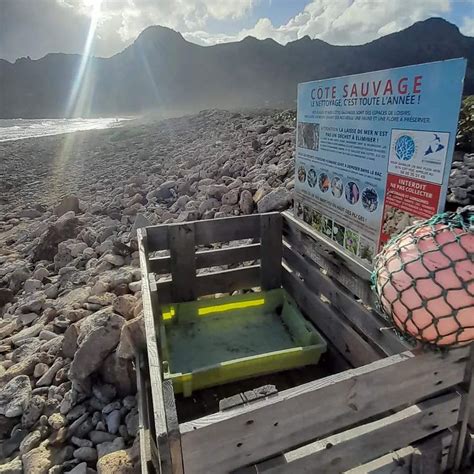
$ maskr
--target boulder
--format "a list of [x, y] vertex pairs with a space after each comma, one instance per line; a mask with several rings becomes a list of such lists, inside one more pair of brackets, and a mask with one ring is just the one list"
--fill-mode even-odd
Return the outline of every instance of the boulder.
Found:
[[100, 374], [104, 382], [109, 383], [115, 386], [119, 395], [124, 396], [135, 393], [136, 389], [136, 376], [131, 361], [119, 357], [117, 352], [113, 352], [103, 361], [100, 370]]
[[128, 294], [124, 295], [118, 296], [113, 300], [113, 307], [114, 311], [122, 316], [128, 320], [133, 318], [133, 312], [134, 308], [137, 303], [137, 299], [135, 296]]
[[123, 450], [125, 447], [124, 439], [120, 437], [116, 437], [113, 441], [109, 442], [105, 442], [97, 445], [97, 449], [98, 457], [101, 458], [106, 455], [120, 450]]
[[42, 414], [44, 409], [45, 403], [44, 398], [38, 395], [33, 395], [27, 407], [24, 411], [22, 417], [22, 426], [26, 428], [32, 427], [38, 420]]
[[97, 451], [95, 448], [87, 447], [81, 447], [73, 451], [73, 456], [80, 461], [91, 462], [97, 460]]
[[59, 217], [63, 215], [67, 212], [72, 211], [75, 213], [80, 213], [79, 200], [75, 195], [69, 195], [64, 197], [61, 201], [54, 209], [54, 214]]
[[75, 238], [79, 231], [79, 221], [73, 212], [67, 212], [60, 217], [54, 225], [51, 225], [45, 233], [41, 235], [39, 242], [33, 250], [32, 257], [33, 262], [44, 260], [52, 261], [58, 250], [59, 243], [71, 238]]
[[23, 464], [21, 460], [22, 459], [16, 458], [8, 462], [2, 463], [0, 466], [0, 474], [22, 474], [27, 471], [23, 471]]
[[244, 189], [246, 190], [243, 190], [240, 196], [239, 205], [240, 209], [243, 214], [251, 214], [253, 211], [254, 205], [252, 193], [248, 190]]
[[22, 415], [25, 409], [27, 408], [30, 401], [32, 388], [30, 382], [29, 377], [25, 375], [18, 375], [18, 376], [9, 381], [0, 391], [0, 414], [10, 418]]
[[70, 377], [72, 380], [76, 379], [80, 381], [85, 379], [103, 365], [104, 361], [117, 345], [120, 338], [121, 329], [126, 320], [122, 317], [112, 312], [106, 308], [106, 309], [99, 311], [85, 319], [81, 324], [77, 341], [79, 347], [76, 352], [70, 368]]
[[126, 322], [122, 329], [120, 340], [117, 350], [118, 357], [131, 360], [135, 358], [136, 351], [146, 346], [145, 330], [143, 316], [139, 316]]
[[100, 458], [97, 464], [97, 474], [108, 474], [112, 473], [117, 474], [134, 474], [136, 470], [133, 465], [131, 457], [128, 451], [124, 450], [120, 450], [106, 455]]
[[54, 462], [54, 452], [43, 444], [22, 455], [23, 467], [25, 473], [32, 474], [47, 474], [49, 469], [53, 466]]
[[291, 200], [291, 193], [286, 189], [281, 187], [272, 191], [261, 198], [258, 202], [258, 212], [263, 213], [273, 211], [280, 211], [285, 209], [289, 207]]
[[227, 205], [234, 205], [238, 203], [239, 199], [239, 189], [237, 188], [233, 188], [235, 189], [232, 189], [227, 193], [222, 196], [222, 204]]
[[14, 297], [14, 293], [11, 289], [7, 288], [0, 288], [0, 309], [8, 303], [13, 301]]

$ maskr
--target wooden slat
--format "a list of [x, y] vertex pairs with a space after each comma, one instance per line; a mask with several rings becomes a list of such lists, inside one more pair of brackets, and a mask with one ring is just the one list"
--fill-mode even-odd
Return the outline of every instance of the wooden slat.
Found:
[[324, 275], [312, 261], [301, 256], [286, 244], [283, 249], [284, 253], [284, 257], [290, 267], [299, 272], [304, 279], [309, 289], [316, 294], [322, 294], [330, 301], [331, 305], [342, 313], [362, 334], [366, 335], [375, 346], [386, 355], [392, 355], [403, 351], [409, 349], [408, 345], [402, 342], [394, 332], [385, 330], [380, 330], [380, 328], [386, 326], [386, 321], [379, 318], [374, 314], [365, 309], [363, 305], [354, 300], [348, 293], [337, 286], [335, 282], [328, 277]]
[[151, 463], [151, 452], [149, 438], [149, 415], [147, 407], [147, 396], [145, 384], [143, 378], [143, 372], [145, 363], [144, 354], [140, 353], [136, 355], [135, 362], [137, 385], [137, 394], [139, 413], [139, 425], [138, 430], [140, 442], [140, 450], [141, 472], [143, 474], [149, 474], [152, 468]]
[[356, 260], [342, 254], [336, 246], [330, 242], [321, 238], [311, 227], [293, 216], [289, 211], [282, 213], [283, 218], [283, 234], [287, 241], [298, 250], [299, 254], [306, 255], [314, 261], [332, 277], [338, 281], [353, 294], [361, 298], [364, 303], [374, 307], [375, 301], [375, 297], [371, 289], [370, 278], [371, 272], [358, 263]]
[[[260, 257], [260, 243], [244, 245], [239, 246], [208, 250], [200, 250], [195, 253], [195, 263], [197, 269], [216, 266], [236, 264], [243, 262], [258, 260]], [[167, 256], [163, 257], [155, 257], [150, 259], [150, 271], [159, 274], [164, 274], [171, 273], [171, 257]]]
[[[284, 391], [266, 400], [250, 405], [214, 414], [180, 425], [185, 473], [222, 473], [250, 464], [337, 431], [368, 418], [421, 399], [459, 383], [463, 379], [466, 354], [466, 349], [455, 349], [446, 354], [425, 353], [416, 357], [410, 352], [394, 355], [365, 366], [321, 379]], [[203, 456], [203, 453], [212, 453], [212, 456]]]
[[170, 449], [172, 464], [172, 474], [183, 474], [183, 464], [181, 442], [178, 419], [176, 409], [174, 392], [172, 382], [169, 378], [163, 382], [163, 393], [166, 416]]
[[464, 379], [459, 388], [462, 392], [463, 396], [462, 397], [461, 408], [459, 414], [459, 420], [457, 428], [457, 446], [453, 446], [448, 460], [453, 466], [455, 472], [459, 471], [463, 457], [463, 454], [466, 448], [468, 429], [468, 422], [471, 408], [470, 403], [474, 393], [474, 343], [471, 343], [469, 347], [469, 357], [465, 365], [465, 372]]
[[261, 282], [263, 290], [269, 290], [281, 287], [282, 281], [282, 218], [280, 214], [275, 213], [273, 214], [262, 214], [260, 222], [261, 244]]
[[226, 242], [235, 240], [239, 240], [258, 237], [260, 232], [259, 222], [261, 217], [258, 214], [254, 215], [231, 217], [199, 221], [195, 221], [196, 245], [205, 245], [218, 242]]
[[264, 471], [267, 474], [313, 473], [316, 465], [319, 472], [340, 472], [370, 461], [392, 451], [400, 449], [422, 438], [441, 431], [452, 426], [456, 423], [460, 402], [460, 396], [454, 392], [418, 404], [381, 419], [329, 437], [285, 454], [285, 459], [287, 463]]
[[449, 430], [445, 430], [437, 434], [424, 439], [420, 442], [412, 443], [416, 450], [412, 460], [412, 469], [410, 474], [428, 474], [445, 472], [446, 466], [445, 460], [446, 460], [452, 440], [452, 435]]
[[[201, 296], [219, 293], [231, 293], [234, 291], [242, 289], [251, 289], [260, 285], [260, 265], [254, 265], [245, 267], [209, 273], [197, 276], [195, 286], [195, 294], [196, 298]], [[172, 297], [171, 290], [173, 283], [171, 280], [165, 280], [157, 283], [158, 296], [161, 304], [175, 303]]]
[[304, 282], [284, 268], [283, 271], [283, 286], [295, 300], [302, 311], [324, 334], [330, 344], [334, 345], [341, 354], [355, 367], [361, 366], [368, 363], [378, 360], [382, 357], [382, 353], [380, 353], [366, 341], [346, 322], [336, 314], [329, 304], [325, 303], [314, 293], [308, 288]]
[[[187, 223], [193, 225], [195, 229], [195, 235], [196, 245], [205, 245], [213, 243], [230, 241], [258, 237], [260, 232], [259, 224], [261, 215], [255, 214], [254, 215], [231, 217], [196, 221], [192, 221]], [[168, 231], [169, 227], [176, 224], [163, 224], [165, 225], [152, 226], [145, 228], [147, 229], [149, 244], [149, 251], [152, 252], [169, 248], [168, 237]]]
[[171, 275], [173, 283], [171, 291], [174, 302], [180, 302], [191, 301], [195, 299], [196, 274], [195, 253], [195, 241], [194, 226], [191, 222], [186, 224], [169, 225], [169, 240], [171, 265]]
[[171, 473], [171, 459], [168, 440], [166, 417], [162, 389], [162, 376], [160, 359], [158, 352], [152, 305], [152, 298], [149, 285], [149, 271], [147, 259], [147, 233], [146, 229], [138, 229], [137, 233], [139, 247], [140, 263], [142, 274], [142, 291], [143, 313], [147, 345], [148, 367], [151, 382], [154, 427], [156, 434], [156, 442], [160, 461], [161, 473]]
[[413, 474], [411, 471], [411, 466], [414, 448], [409, 446], [391, 453], [390, 453], [363, 465], [350, 469], [343, 474]]
[[168, 225], [166, 224], [159, 225], [146, 227], [147, 241], [148, 248], [147, 252], [154, 252], [160, 250], [169, 249], [168, 238]]

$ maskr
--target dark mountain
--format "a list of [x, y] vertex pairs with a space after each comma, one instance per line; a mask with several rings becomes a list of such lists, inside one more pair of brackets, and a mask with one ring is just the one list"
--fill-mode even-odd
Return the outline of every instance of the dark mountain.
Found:
[[433, 18], [416, 24], [404, 30], [359, 46], [334, 46], [317, 39], [303, 38], [283, 46], [269, 39], [263, 41], [248, 37], [241, 41], [206, 47], [187, 42], [180, 34], [167, 28], [156, 26], [145, 29], [133, 44], [120, 53], [108, 59], [92, 58], [83, 64], [81, 55], [49, 54], [40, 60], [20, 59], [13, 64], [0, 59], [0, 118], [23, 118], [136, 114], [158, 109], [170, 112], [182, 112], [211, 107], [289, 106], [295, 103], [297, 82], [306, 81], [451, 58], [464, 57], [469, 60], [465, 83], [465, 94], [474, 94], [474, 38], [463, 36], [457, 27], [442, 19]]

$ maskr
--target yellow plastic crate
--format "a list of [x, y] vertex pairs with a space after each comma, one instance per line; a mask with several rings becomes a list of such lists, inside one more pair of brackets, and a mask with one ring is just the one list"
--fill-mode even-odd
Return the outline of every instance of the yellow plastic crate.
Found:
[[161, 329], [160, 334], [165, 378], [172, 379], [175, 392], [189, 396], [193, 391], [243, 379], [318, 363], [320, 357], [326, 350], [326, 342], [310, 322], [303, 317], [292, 298], [282, 289], [272, 291], [168, 305], [162, 307]]

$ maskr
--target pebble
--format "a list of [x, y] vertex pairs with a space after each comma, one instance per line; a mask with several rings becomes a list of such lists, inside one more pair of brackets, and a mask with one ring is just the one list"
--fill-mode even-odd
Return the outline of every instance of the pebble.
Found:
[[121, 415], [119, 410], [112, 410], [106, 417], [106, 423], [108, 432], [112, 434], [116, 434], [118, 431], [120, 425]]
[[73, 454], [74, 458], [78, 459], [79, 461], [92, 462], [97, 460], [97, 451], [95, 448], [89, 447], [81, 447], [75, 450], [74, 450]]

